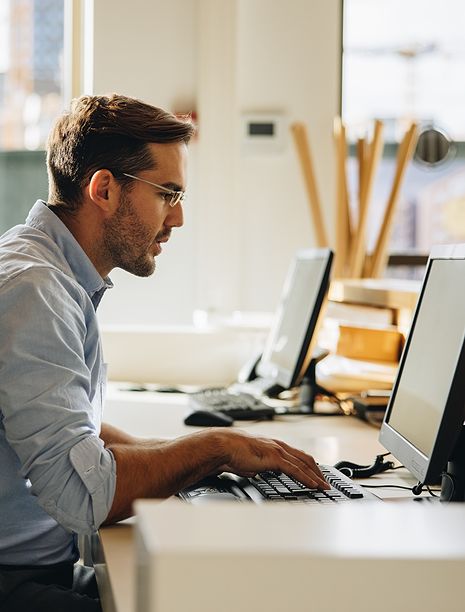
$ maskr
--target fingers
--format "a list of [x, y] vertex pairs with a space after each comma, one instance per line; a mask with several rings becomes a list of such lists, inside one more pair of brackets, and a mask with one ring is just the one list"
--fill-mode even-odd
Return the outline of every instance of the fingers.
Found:
[[315, 488], [327, 490], [331, 488], [324, 478], [319, 470], [315, 471], [309, 468], [307, 464], [302, 462], [301, 460], [291, 455], [288, 457], [283, 457], [283, 467], [281, 471], [297, 480], [309, 488]]
[[318, 487], [326, 489], [330, 489], [330, 485], [325, 480], [321, 471], [313, 457], [298, 449], [294, 448], [283, 442], [278, 440], [274, 441], [283, 448], [288, 454], [287, 458], [291, 467], [297, 469], [301, 475], [298, 479], [302, 481], [306, 486], [310, 486], [307, 481], [310, 478], [318, 483]]
[[254, 437], [237, 432], [234, 437], [231, 456], [228, 465], [229, 470], [239, 475], [252, 474], [265, 471], [283, 472], [294, 478], [310, 488], [330, 489], [313, 457], [281, 441], [264, 438]]
[[279, 440], [271, 440], [275, 454], [274, 461], [276, 461], [275, 466], [266, 468], [276, 471], [281, 471], [293, 477], [301, 482], [306, 486], [312, 488], [329, 489], [330, 485], [326, 481], [323, 476], [313, 457]]

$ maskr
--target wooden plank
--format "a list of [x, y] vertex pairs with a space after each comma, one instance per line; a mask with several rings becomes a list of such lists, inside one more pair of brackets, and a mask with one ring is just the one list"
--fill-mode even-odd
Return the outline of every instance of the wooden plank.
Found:
[[307, 193], [311, 217], [314, 224], [316, 239], [317, 247], [325, 247], [329, 246], [328, 240], [322, 215], [322, 210], [317, 185], [306, 127], [303, 123], [296, 122], [291, 125], [290, 129], [294, 139]]
[[369, 271], [370, 276], [377, 277], [381, 276], [386, 265], [387, 259], [387, 251], [388, 243], [393, 226], [394, 216], [399, 199], [400, 191], [408, 164], [413, 155], [418, 135], [418, 126], [413, 122], [400, 144], [397, 157], [396, 171], [392, 187], [387, 204], [385, 213], [374, 252], [373, 252], [371, 268]]

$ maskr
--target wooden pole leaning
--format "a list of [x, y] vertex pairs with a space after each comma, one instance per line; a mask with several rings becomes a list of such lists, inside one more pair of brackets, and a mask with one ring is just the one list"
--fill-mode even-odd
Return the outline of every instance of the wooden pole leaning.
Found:
[[322, 211], [317, 186], [306, 128], [305, 124], [300, 122], [292, 123], [290, 128], [293, 136], [303, 176], [308, 198], [311, 217], [314, 224], [317, 247], [327, 247], [329, 244], [322, 215]]
[[[349, 256], [349, 264], [353, 261], [355, 244], [356, 244], [357, 232], [357, 226], [363, 213], [362, 208], [364, 204], [364, 199], [363, 195], [366, 183], [369, 148], [369, 142], [363, 137], [357, 139], [356, 152], [358, 175], [358, 187], [357, 196], [355, 199], [355, 208], [354, 206], [355, 219], [350, 253]], [[352, 272], [350, 265], [349, 266], [349, 272], [348, 276], [350, 277]]]
[[366, 171], [368, 150], [368, 144], [364, 138], [358, 138], [356, 150], [358, 166], [358, 211], [359, 217], [361, 213], [360, 207], [363, 205], [364, 199], [363, 195], [364, 191], [365, 178], [367, 175]]
[[340, 117], [334, 118], [333, 133], [335, 144], [337, 167], [337, 191], [336, 214], [336, 247], [334, 267], [334, 271], [335, 277], [342, 277], [346, 276], [346, 267], [350, 250], [351, 242], [351, 229], [349, 203], [349, 194], [346, 167], [347, 157], [347, 144], [345, 127]]
[[395, 174], [385, 213], [371, 261], [371, 267], [369, 270], [369, 276], [374, 277], [379, 277], [384, 270], [387, 260], [387, 249], [394, 219], [394, 215], [397, 205], [400, 193], [400, 189], [404, 178], [407, 166], [413, 155], [418, 135], [418, 127], [416, 123], [413, 123], [406, 133], [399, 146]]
[[368, 148], [368, 158], [365, 163], [361, 175], [362, 184], [359, 187], [360, 200], [359, 205], [359, 216], [356, 234], [353, 240], [353, 246], [351, 256], [349, 277], [361, 278], [363, 270], [366, 253], [366, 227], [368, 219], [369, 207], [376, 173], [382, 153], [383, 147], [383, 137], [384, 125], [380, 120], [375, 121], [373, 140]]

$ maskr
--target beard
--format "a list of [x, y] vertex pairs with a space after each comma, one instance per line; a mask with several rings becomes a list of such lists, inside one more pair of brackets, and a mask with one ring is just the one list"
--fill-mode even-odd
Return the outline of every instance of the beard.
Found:
[[149, 277], [155, 270], [155, 256], [149, 252], [157, 237], [153, 237], [153, 232], [141, 222], [135, 211], [131, 201], [127, 194], [123, 192], [120, 198], [119, 206], [113, 217], [104, 223], [103, 245], [108, 261], [112, 262], [112, 267], [118, 267], [130, 273], [140, 277]]

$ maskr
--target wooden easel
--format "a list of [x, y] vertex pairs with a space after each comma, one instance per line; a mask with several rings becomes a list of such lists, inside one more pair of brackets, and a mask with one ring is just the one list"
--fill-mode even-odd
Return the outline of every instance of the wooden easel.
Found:
[[[357, 143], [358, 177], [358, 200], [356, 208], [358, 218], [355, 224], [351, 220], [347, 174], [346, 170], [348, 150], [345, 127], [340, 117], [336, 117], [334, 121], [333, 134], [335, 146], [337, 170], [336, 237], [334, 272], [335, 277], [344, 278], [379, 277], [383, 274], [387, 260], [387, 249], [402, 185], [408, 164], [414, 152], [418, 134], [418, 126], [413, 122], [405, 134], [398, 148], [395, 173], [374, 251], [371, 255], [367, 255], [366, 246], [366, 229], [369, 216], [372, 193], [377, 170], [382, 156], [384, 124], [379, 120], [375, 120], [372, 141], [361, 137]], [[311, 216], [315, 227], [317, 246], [324, 247], [329, 245], [321, 211], [321, 207], [305, 123], [292, 123], [291, 128], [306, 188]]]

